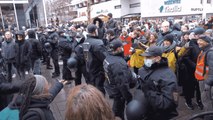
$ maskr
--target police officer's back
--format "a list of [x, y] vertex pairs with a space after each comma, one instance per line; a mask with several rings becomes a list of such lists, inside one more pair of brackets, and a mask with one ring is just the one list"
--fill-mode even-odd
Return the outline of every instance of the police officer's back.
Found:
[[104, 67], [105, 73], [107, 80], [105, 83], [105, 88], [110, 97], [113, 98], [114, 101], [113, 106], [113, 112], [116, 114], [114, 115], [123, 119], [121, 120], [124, 120], [124, 113], [125, 103], [131, 101], [132, 97], [132, 96], [129, 90], [129, 84], [131, 79], [132, 81], [132, 73], [124, 59], [124, 52], [122, 43], [120, 40], [116, 40], [110, 43], [112, 52], [111, 50], [110, 56], [109, 54], [104, 61]]
[[104, 79], [105, 79], [104, 75], [103, 62], [107, 54], [107, 51], [102, 40], [97, 38], [97, 32], [96, 34], [97, 27], [93, 24], [89, 24], [87, 28], [88, 33], [89, 33], [86, 40], [85, 41], [82, 46], [83, 46], [84, 56], [86, 63], [86, 67], [87, 71], [89, 74], [89, 83], [94, 85], [100, 90], [104, 93], [106, 93], [103, 91], [105, 91], [103, 87]]

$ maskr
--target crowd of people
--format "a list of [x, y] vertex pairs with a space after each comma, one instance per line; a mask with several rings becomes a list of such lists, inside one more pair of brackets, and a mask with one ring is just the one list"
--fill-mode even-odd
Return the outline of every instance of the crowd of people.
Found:
[[[98, 18], [93, 19], [92, 23], [86, 26], [80, 25], [62, 26], [62, 27], [51, 25], [45, 28], [41, 27], [37, 29], [20, 30], [18, 31], [6, 30], [0, 40], [0, 102], [0, 115], [4, 120], [8, 119], [11, 115], [16, 116], [21, 120], [54, 120], [54, 116], [49, 106], [64, 85], [70, 84], [74, 81], [75, 87], [71, 89], [67, 99], [67, 103], [65, 117], [68, 120], [125, 120], [125, 118], [129, 120], [168, 120], [178, 116], [177, 108], [178, 104], [178, 98], [180, 95], [184, 96], [186, 108], [193, 110], [194, 108], [193, 100], [194, 96], [198, 107], [202, 110], [208, 111], [213, 110], [212, 105], [211, 87], [213, 84], [213, 65], [212, 58], [213, 50], [212, 46], [213, 42], [213, 18], [205, 25], [178, 23], [173, 23], [170, 21], [164, 21], [158, 25], [153, 23], [144, 23], [140, 24], [132, 22], [126, 27], [122, 26], [119, 22], [113, 19], [113, 15], [109, 12], [108, 16], [109, 20], [105, 22]], [[47, 69], [53, 69], [52, 78], [63, 76], [61, 81], [55, 81], [51, 87], [46, 79], [42, 74], [42, 64]], [[104, 96], [109, 96], [113, 101], [112, 108], [106, 100]], [[63, 61], [62, 72], [60, 68], [59, 61]], [[7, 114], [11, 112], [15, 114]], [[14, 110], [19, 110], [15, 113]]]

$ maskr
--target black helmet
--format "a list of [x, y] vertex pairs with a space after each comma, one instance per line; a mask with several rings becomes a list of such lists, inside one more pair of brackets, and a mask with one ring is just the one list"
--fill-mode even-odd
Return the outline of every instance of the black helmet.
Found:
[[44, 45], [45, 49], [48, 53], [52, 51], [52, 47], [50, 43], [48, 42], [47, 41]]
[[147, 111], [147, 102], [143, 93], [141, 90], [136, 90], [135, 96], [133, 100], [129, 102], [126, 108], [126, 112], [127, 120], [140, 120], [144, 119], [145, 115]]
[[78, 61], [77, 60], [75, 57], [70, 57], [67, 62], [67, 67], [68, 67], [70, 71], [76, 70]]

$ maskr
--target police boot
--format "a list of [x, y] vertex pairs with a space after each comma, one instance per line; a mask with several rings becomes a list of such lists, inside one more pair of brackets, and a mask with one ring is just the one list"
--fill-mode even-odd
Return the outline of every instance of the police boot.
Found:
[[61, 75], [58, 73], [54, 73], [56, 72], [52, 73], [52, 78], [59, 77]]
[[52, 69], [54, 68], [50, 65], [45, 68], [47, 69]]

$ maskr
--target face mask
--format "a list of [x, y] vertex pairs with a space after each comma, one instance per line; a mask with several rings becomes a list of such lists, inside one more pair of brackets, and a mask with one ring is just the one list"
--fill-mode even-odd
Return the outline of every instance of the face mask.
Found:
[[147, 67], [151, 67], [154, 62], [152, 59], [144, 59], [144, 63]]

